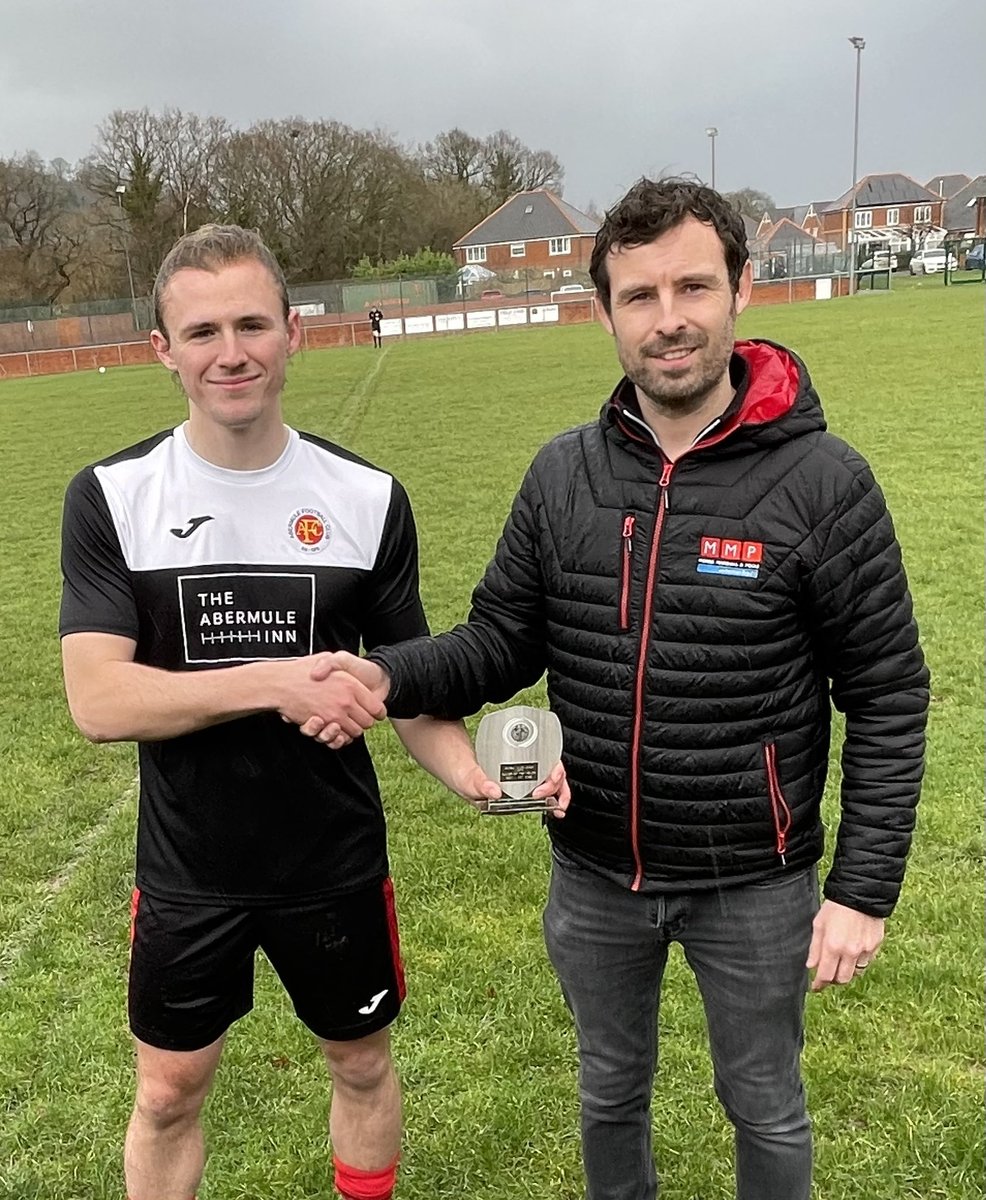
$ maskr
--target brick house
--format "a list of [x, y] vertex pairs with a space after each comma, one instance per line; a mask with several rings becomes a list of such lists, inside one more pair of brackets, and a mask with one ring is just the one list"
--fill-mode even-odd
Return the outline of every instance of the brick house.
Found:
[[[914, 244], [937, 244], [944, 235], [943, 227], [945, 198], [902, 173], [867, 175], [852, 188], [822, 210], [819, 236], [843, 249], [851, 242], [887, 247], [892, 250], [913, 248]], [[853, 196], [855, 192], [855, 211], [853, 215]]]
[[986, 233], [986, 175], [979, 175], [949, 197], [945, 205], [944, 223], [950, 238], [962, 237], [967, 238], [983, 238]]
[[500, 275], [525, 274], [532, 278], [553, 280], [557, 286], [569, 278], [579, 280], [587, 276], [595, 235], [599, 227], [597, 222], [545, 189], [518, 192], [452, 245], [457, 266], [479, 265]]

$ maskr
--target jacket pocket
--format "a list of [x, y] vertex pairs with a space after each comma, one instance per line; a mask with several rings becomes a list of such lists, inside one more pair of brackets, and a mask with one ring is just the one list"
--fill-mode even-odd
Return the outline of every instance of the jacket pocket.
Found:
[[619, 630], [626, 631], [630, 629], [630, 608], [633, 562], [633, 542], [635, 523], [635, 515], [626, 513], [623, 519], [620, 543], [620, 581], [618, 607]]
[[776, 744], [772, 739], [763, 742], [763, 752], [768, 791], [775, 834], [775, 849], [782, 862], [786, 863], [787, 838], [792, 822], [791, 812], [783, 794], [778, 772]]

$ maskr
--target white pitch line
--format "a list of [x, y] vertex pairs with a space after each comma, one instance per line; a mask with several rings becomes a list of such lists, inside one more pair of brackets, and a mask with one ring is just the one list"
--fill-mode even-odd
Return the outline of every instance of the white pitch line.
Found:
[[353, 413], [358, 413], [358, 406], [368, 392], [373, 382], [390, 350], [390, 346], [388, 345], [382, 348], [376, 359], [375, 365], [359, 383], [349, 396], [340, 418], [339, 425], [339, 430], [346, 430]]
[[57, 874], [47, 881], [44, 892], [36, 901], [32, 914], [0, 947], [0, 988], [5, 985], [18, 966], [22, 957], [37, 935], [57, 897], [69, 883], [77, 870], [99, 843], [123, 808], [134, 796], [137, 786], [136, 779], [113, 802], [100, 821], [88, 829], [78, 843], [74, 853]]

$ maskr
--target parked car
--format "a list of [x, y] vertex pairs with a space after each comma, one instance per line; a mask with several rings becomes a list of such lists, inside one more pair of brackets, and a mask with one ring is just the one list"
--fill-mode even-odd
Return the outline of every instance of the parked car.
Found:
[[587, 290], [584, 285], [577, 283], [563, 285], [556, 290], [556, 294], [572, 293], [577, 292], [583, 292]]
[[984, 248], [986, 248], [986, 244], [982, 243], [972, 248], [966, 255], [965, 262], [965, 268], [968, 270], [977, 270], [982, 271], [984, 267]]
[[936, 273], [945, 270], [946, 262], [949, 270], [957, 269], [957, 261], [955, 256], [940, 248], [926, 248], [916, 252], [912, 257], [909, 266], [911, 275]]
[[481, 292], [480, 299], [485, 300], [498, 299], [503, 298], [504, 294], [500, 289], [488, 289]]
[[861, 263], [859, 270], [864, 271], [884, 271], [889, 270], [894, 271], [898, 269], [898, 258], [896, 254], [885, 251], [876, 251], [872, 256]]

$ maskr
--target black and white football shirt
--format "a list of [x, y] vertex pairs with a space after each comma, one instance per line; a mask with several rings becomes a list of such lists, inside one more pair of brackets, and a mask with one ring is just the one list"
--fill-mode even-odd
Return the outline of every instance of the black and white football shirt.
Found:
[[[419, 594], [416, 532], [406, 492], [395, 478], [329, 442], [291, 430], [286, 450], [274, 464], [258, 471], [238, 471], [217, 467], [194, 454], [180, 425], [80, 471], [68, 487], [63, 524], [61, 635], [92, 630], [134, 638], [136, 661], [171, 671], [201, 670], [343, 648], [352, 652], [428, 633]], [[177, 899], [257, 904], [323, 896], [372, 884], [387, 873], [385, 827], [375, 775], [363, 738], [337, 753], [312, 740], [271, 712], [232, 721], [162, 742], [140, 744], [140, 809], [137, 844], [137, 886], [152, 894]]]

